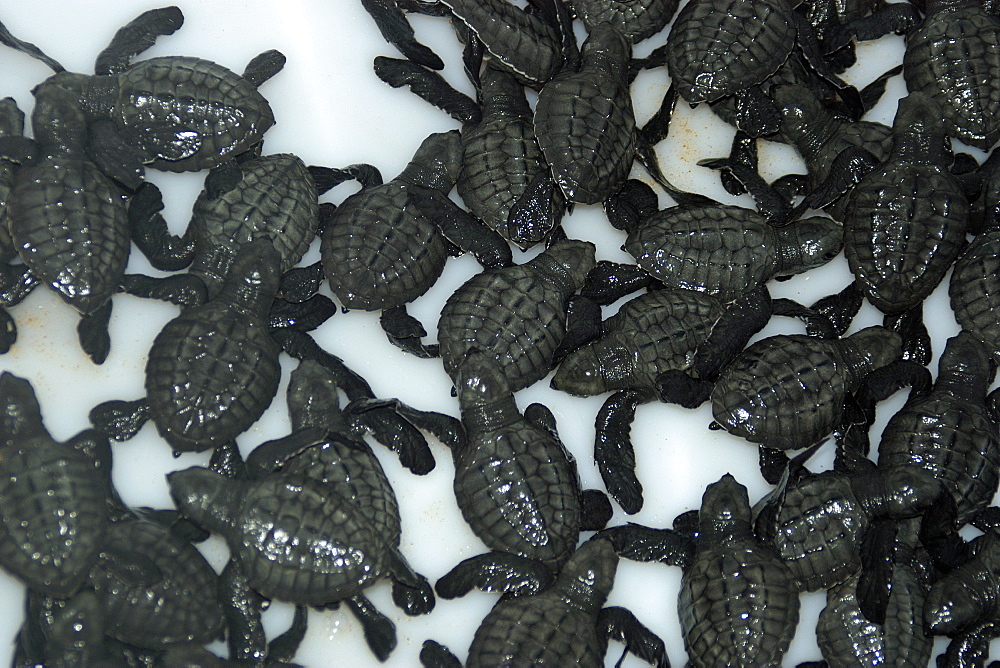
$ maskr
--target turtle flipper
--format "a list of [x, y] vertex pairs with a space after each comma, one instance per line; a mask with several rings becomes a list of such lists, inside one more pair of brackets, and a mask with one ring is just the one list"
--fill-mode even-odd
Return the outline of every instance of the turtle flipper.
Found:
[[251, 587], [243, 570], [234, 559], [230, 560], [219, 577], [219, 593], [228, 632], [229, 656], [231, 660], [243, 662], [263, 662], [267, 653], [267, 640], [261, 620], [261, 612], [266, 600]]
[[931, 341], [930, 336], [923, 321], [923, 304], [919, 303], [903, 313], [885, 316], [883, 326], [900, 334], [903, 340], [903, 359], [914, 361], [922, 365], [926, 365], [930, 363], [932, 356]]
[[394, 400], [364, 399], [347, 404], [344, 410], [344, 415], [353, 430], [359, 433], [367, 431], [379, 442], [397, 454], [403, 466], [418, 475], [424, 475], [434, 469], [435, 462], [426, 440], [417, 427], [398, 411], [398, 402]]
[[437, 344], [422, 344], [421, 339], [428, 334], [426, 330], [419, 321], [408, 313], [404, 304], [393, 308], [383, 310], [380, 316], [380, 324], [390, 342], [404, 351], [419, 358], [428, 359], [439, 357], [439, 349]]
[[255, 87], [258, 87], [282, 70], [286, 62], [286, 57], [278, 50], [271, 49], [261, 53], [254, 57], [247, 65], [241, 77], [250, 83]]
[[118, 30], [107, 47], [98, 56], [95, 63], [95, 74], [100, 75], [117, 74], [128, 68], [133, 57], [142, 53], [152, 46], [158, 37], [172, 34], [182, 26], [184, 19], [181, 10], [173, 6], [146, 11]]
[[411, 92], [430, 104], [444, 111], [461, 123], [478, 123], [481, 119], [481, 109], [475, 100], [456, 90], [437, 73], [411, 60], [396, 59], [379, 56], [374, 59], [374, 73], [383, 81], [396, 89], [405, 85], [410, 87]]
[[131, 439], [150, 418], [148, 401], [143, 398], [131, 402], [118, 400], [114, 400], [102, 403], [94, 407], [89, 414], [89, 419], [94, 426], [114, 440], [123, 441]]
[[496, 592], [513, 597], [534, 594], [549, 586], [554, 579], [552, 572], [541, 562], [505, 552], [493, 551], [464, 560], [436, 582], [435, 589], [440, 598], [453, 599], [464, 595], [475, 588], [484, 591]]
[[0, 307], [0, 354], [6, 354], [17, 340], [17, 331], [15, 321], [4, 308]]
[[35, 45], [19, 39], [12, 35], [4, 25], [0, 22], [0, 43], [26, 54], [44, 63], [56, 73], [65, 71], [65, 68], [57, 61], [48, 56]]
[[642, 486], [635, 474], [635, 455], [630, 436], [631, 426], [637, 406], [651, 399], [651, 395], [648, 391], [624, 390], [614, 393], [604, 404], [596, 417], [595, 459], [608, 492], [627, 514], [636, 514], [643, 506]]
[[181, 238], [170, 234], [166, 222], [160, 214], [164, 207], [160, 191], [154, 184], [147, 182], [137, 189], [130, 201], [128, 213], [130, 232], [134, 243], [155, 268], [165, 271], [176, 271], [187, 267], [193, 259], [195, 247], [194, 235], [188, 230]]
[[625, 608], [615, 606], [603, 608], [599, 613], [597, 627], [598, 637], [606, 652], [608, 640], [613, 639], [625, 644], [626, 652], [658, 668], [669, 668], [670, 664], [663, 640], [641, 623], [634, 614]]
[[396, 647], [397, 641], [395, 624], [387, 617], [378, 611], [367, 598], [360, 594], [345, 600], [349, 609], [363, 627], [366, 641], [372, 651], [380, 661], [385, 661]]
[[308, 614], [305, 606], [296, 606], [292, 623], [286, 631], [272, 640], [268, 643], [266, 660], [269, 666], [273, 663], [282, 664], [289, 664], [295, 656], [307, 630], [307, 622]]
[[78, 337], [83, 350], [94, 363], [100, 365], [105, 361], [110, 351], [110, 338], [108, 327], [112, 311], [112, 302], [110, 298], [106, 303], [93, 313], [81, 316], [77, 326]]
[[419, 658], [421, 665], [427, 668], [462, 668], [462, 662], [445, 646], [432, 640], [425, 640], [420, 651]]

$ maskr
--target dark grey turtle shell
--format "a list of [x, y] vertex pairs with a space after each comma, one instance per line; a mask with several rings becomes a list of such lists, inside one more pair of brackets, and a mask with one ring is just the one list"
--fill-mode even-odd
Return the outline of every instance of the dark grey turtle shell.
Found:
[[338, 208], [326, 228], [322, 241], [323, 264], [331, 289], [343, 306], [350, 309], [377, 310], [393, 308], [407, 303], [420, 296], [435, 283], [443, 270], [448, 254], [446, 243], [437, 226], [414, 206], [405, 183], [388, 182], [382, 185], [365, 189], [349, 198]]
[[667, 370], [688, 368], [695, 350], [706, 339], [724, 310], [722, 302], [712, 296], [689, 290], [656, 290], [639, 296], [623, 305], [617, 314], [604, 323], [604, 336], [571, 353], [562, 361], [552, 381], [552, 387], [575, 395], [588, 396], [608, 391], [635, 388], [652, 388], [656, 377]]
[[618, 559], [609, 543], [603, 540], [592, 540], [583, 544], [563, 567], [553, 585], [538, 594], [504, 599], [497, 603], [478, 628], [469, 651], [467, 667], [479, 667], [537, 665], [567, 665], [595, 667], [604, 665], [604, 652], [596, 632], [599, 611], [608, 597], [616, 574]]
[[22, 259], [36, 277], [56, 291], [62, 299], [85, 315], [103, 306], [118, 289], [125, 271], [130, 249], [130, 240], [125, 202], [118, 188], [90, 161], [73, 155], [57, 154], [44, 158], [36, 164], [25, 166], [18, 170], [7, 211], [12, 240]]
[[954, 496], [958, 507], [958, 520], [962, 525], [981, 512], [994, 499], [1000, 479], [1000, 436], [987, 404], [987, 388], [993, 376], [989, 353], [969, 332], [950, 339], [941, 357], [938, 378], [932, 391], [907, 403], [886, 425], [878, 451], [878, 465], [890, 466], [905, 465], [919, 467], [930, 472], [944, 483]]
[[458, 192], [471, 212], [506, 239], [525, 247], [540, 241], [550, 230], [538, 229], [526, 236], [508, 223], [511, 210], [535, 179], [549, 170], [535, 136], [533, 115], [521, 87], [512, 76], [489, 67], [481, 75], [482, 119], [479, 123], [465, 125], [461, 131], [464, 154], [462, 170], [456, 185]]
[[798, 273], [826, 263], [839, 253], [842, 243], [842, 227], [833, 220], [817, 218], [805, 219], [783, 228], [774, 228], [758, 212], [738, 206], [709, 205], [697, 207], [672, 207], [658, 212], [631, 231], [624, 246], [640, 267], [669, 287], [703, 292], [724, 301], [731, 301], [779, 275]]
[[174, 172], [199, 170], [216, 166], [251, 148], [274, 123], [273, 113], [267, 101], [251, 83], [224, 67], [210, 61], [196, 58], [171, 56], [147, 59], [134, 64], [121, 73], [107, 77], [93, 77], [92, 84], [98, 97], [111, 95], [109, 115], [126, 140], [142, 149], [155, 168]]
[[628, 64], [632, 49], [623, 35], [608, 24], [601, 24], [593, 29], [582, 49], [582, 64], [580, 70], [560, 73], [544, 86], [539, 95], [535, 110], [535, 132], [542, 151], [551, 168], [553, 177], [567, 201], [591, 204], [603, 201], [621, 189], [631, 169], [636, 145], [636, 124], [627, 80]]
[[123, 642], [147, 649], [160, 649], [179, 643], [207, 643], [218, 637], [224, 625], [223, 613], [218, 596], [218, 576], [198, 550], [190, 543], [174, 535], [168, 528], [155, 522], [139, 520], [127, 520], [111, 524], [96, 564], [91, 572], [90, 583], [100, 600], [105, 616], [106, 633]]
[[824, 658], [831, 668], [846, 668], [864, 665], [886, 665], [922, 668], [927, 667], [933, 648], [933, 638], [923, 632], [923, 610], [928, 588], [909, 561], [900, 557], [893, 566], [889, 599], [884, 624], [876, 624], [868, 620], [862, 612], [856, 595], [860, 574], [856, 573], [827, 591], [827, 604], [820, 614], [816, 629], [817, 642]]
[[234, 557], [239, 560], [253, 588], [265, 597], [308, 605], [323, 605], [355, 596], [386, 573], [388, 549], [367, 518], [347, 501], [325, 486], [309, 479], [280, 475], [257, 481], [237, 481], [198, 467], [168, 474], [172, 495], [179, 508], [202, 526], [224, 537]]
[[774, 541], [777, 550], [804, 591], [811, 591], [828, 588], [844, 580], [860, 568], [859, 543], [870, 523], [870, 515], [856, 497], [849, 476], [831, 472], [827, 472], [802, 481], [788, 489], [780, 507]]
[[762, 82], [775, 72], [788, 57], [796, 42], [796, 30], [786, 15], [786, 10], [780, 0], [692, 0], [682, 7], [667, 36], [668, 72], [681, 97], [691, 104], [716, 101]]
[[459, 508], [475, 534], [491, 548], [539, 560], [557, 572], [573, 552], [579, 537], [581, 517], [579, 480], [575, 462], [555, 436], [525, 419], [518, 410], [501, 368], [483, 353], [473, 353], [461, 367], [458, 392], [468, 444], [453, 453], [455, 468], [454, 489]]
[[678, 0], [567, 0], [567, 4], [584, 24], [589, 32], [601, 23], [608, 22], [627, 37], [631, 43], [635, 44], [651, 36], [665, 28], [678, 8]]
[[969, 332], [986, 345], [996, 361], [1000, 362], [1000, 229], [989, 229], [980, 234], [956, 263], [949, 287], [951, 306], [962, 329]]
[[[7, 262], [16, 256], [17, 252], [10, 235], [7, 209], [13, 189], [16, 170], [13, 164], [0, 159], [0, 262]], [[14, 136], [22, 136], [24, 127], [24, 115], [17, 106], [12, 97], [0, 99], [0, 138]]]
[[549, 373], [553, 354], [565, 335], [566, 301], [582, 285], [586, 275], [595, 263], [595, 246], [588, 242], [565, 240], [553, 244], [548, 250], [526, 264], [482, 272], [468, 280], [447, 301], [439, 317], [438, 332], [441, 358], [447, 373], [454, 379], [462, 362], [474, 348], [497, 358], [507, 377], [513, 392], [528, 386]]
[[790, 571], [772, 552], [755, 538], [719, 547], [699, 550], [682, 576], [678, 608], [683, 635], [691, 666], [749, 665], [762, 666], [778, 666], [789, 645], [798, 620], [798, 590]]
[[317, 233], [319, 208], [315, 184], [302, 160], [292, 154], [276, 154], [261, 157], [239, 164], [243, 179], [233, 188], [211, 200], [203, 190], [195, 202], [191, 224], [195, 231], [196, 249], [191, 272], [204, 277], [207, 272], [209, 281], [221, 280], [210, 269], [212, 249], [219, 246], [234, 248], [258, 238], [268, 238], [279, 253], [281, 272], [288, 271], [302, 258]]
[[35, 437], [5, 448], [0, 459], [0, 503], [4, 511], [0, 514], [0, 566], [23, 581], [34, 591], [61, 598], [69, 597], [84, 583], [103, 543], [107, 524], [105, 481], [92, 460], [80, 451], [40, 434]]
[[364, 514], [387, 545], [393, 547], [399, 547], [401, 529], [397, 499], [378, 459], [365, 442], [330, 432], [323, 443], [303, 451], [284, 465], [280, 471], [284, 474], [312, 479], [330, 487], [339, 497], [347, 500]]
[[928, 13], [919, 27], [907, 36], [907, 46], [903, 61], [903, 73], [909, 91], [921, 91], [933, 97], [940, 107], [948, 134], [982, 150], [989, 150], [1000, 138], [1000, 21], [977, 0], [943, 0], [928, 4]]
[[159, 433], [178, 451], [202, 451], [230, 441], [250, 427], [266, 410], [276, 393], [280, 374], [278, 359], [280, 347], [271, 337], [266, 318], [280, 279], [277, 253], [268, 240], [260, 239], [244, 246], [221, 292], [203, 305], [187, 309], [167, 324], [154, 340], [148, 355], [145, 384], [150, 413]]
[[745, 350], [723, 372], [712, 391], [713, 416], [728, 432], [764, 446], [782, 450], [803, 448], [815, 443], [830, 433], [840, 422], [847, 393], [854, 391], [868, 373], [899, 358], [901, 354], [901, 339], [897, 334], [881, 327], [870, 327], [841, 340], [831, 340], [799, 335], [779, 335], [759, 341]]

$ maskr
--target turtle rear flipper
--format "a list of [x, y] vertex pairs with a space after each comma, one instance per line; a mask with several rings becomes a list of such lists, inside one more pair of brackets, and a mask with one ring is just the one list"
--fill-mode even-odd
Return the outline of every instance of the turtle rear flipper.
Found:
[[378, 611], [367, 598], [360, 594], [345, 600], [348, 608], [363, 627], [366, 641], [372, 651], [380, 661], [385, 661], [396, 647], [397, 641], [395, 624], [387, 617]]
[[663, 640], [641, 623], [634, 614], [625, 608], [615, 606], [603, 608], [598, 615], [597, 634], [606, 653], [608, 640], [613, 639], [625, 644], [626, 652], [658, 668], [669, 668], [670, 664]]
[[463, 560], [436, 583], [435, 590], [440, 598], [451, 599], [462, 596], [475, 588], [484, 591], [498, 592], [507, 597], [515, 597], [534, 594], [548, 587], [555, 580], [552, 572], [541, 562], [505, 552], [494, 551]]

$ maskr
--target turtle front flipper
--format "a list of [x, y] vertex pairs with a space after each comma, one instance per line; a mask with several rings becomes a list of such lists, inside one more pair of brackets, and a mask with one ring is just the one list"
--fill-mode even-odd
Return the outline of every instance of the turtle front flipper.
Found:
[[429, 48], [416, 40], [414, 31], [408, 22], [403, 11], [394, 0], [362, 0], [362, 5], [375, 22], [380, 32], [384, 38], [410, 60], [418, 64], [433, 70], [440, 70], [444, 68], [444, 64], [440, 57]]
[[507, 597], [515, 597], [534, 594], [548, 587], [554, 580], [553, 572], [539, 561], [500, 551], [493, 551], [464, 560], [436, 582], [435, 589], [440, 598], [451, 599], [463, 596], [474, 588], [491, 592], [498, 592]]
[[389, 576], [393, 580], [392, 595], [394, 603], [409, 616], [414, 616], [431, 613], [435, 605], [434, 591], [426, 578], [414, 571], [398, 549], [389, 551], [388, 558]]
[[627, 514], [636, 514], [643, 506], [642, 486], [635, 474], [635, 455], [630, 436], [631, 426], [637, 406], [653, 398], [648, 390], [622, 390], [612, 395], [603, 405], [597, 416], [596, 423], [595, 456], [602, 478], [609, 493]]
[[403, 60], [379, 56], [374, 59], [374, 72], [382, 81], [395, 88], [407, 85], [413, 93], [430, 104], [444, 111], [460, 123], [477, 123], [481, 117], [480, 109], [475, 100], [456, 90], [438, 74], [411, 60]]
[[107, 47], [98, 56], [95, 63], [95, 74], [102, 75], [120, 73], [129, 67], [132, 58], [152, 47], [158, 37], [172, 34], [183, 25], [184, 18], [180, 9], [173, 6], [146, 11], [118, 30]]
[[150, 418], [148, 401], [144, 398], [132, 401], [113, 400], [105, 402], [94, 407], [89, 414], [89, 420], [97, 429], [103, 432], [113, 439], [120, 442], [128, 440], [135, 436], [141, 428]]

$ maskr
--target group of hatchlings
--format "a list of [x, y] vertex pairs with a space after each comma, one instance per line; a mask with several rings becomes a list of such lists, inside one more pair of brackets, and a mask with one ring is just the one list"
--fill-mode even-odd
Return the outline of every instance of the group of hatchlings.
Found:
[[[394, 603], [411, 616], [477, 588], [504, 594], [475, 634], [465, 665], [603, 664], [609, 640], [658, 667], [669, 664], [663, 642], [624, 607], [605, 607], [620, 557], [683, 568], [678, 608], [688, 660], [696, 666], [780, 665], [799, 620], [799, 592], [827, 590], [816, 636], [827, 665], [928, 665], [935, 634], [952, 638], [940, 665], [982, 665], [1000, 624], [1000, 512], [990, 506], [1000, 478], [1000, 401], [989, 390], [1000, 354], [1000, 161], [954, 152], [952, 139], [986, 152], [1000, 139], [1000, 18], [973, 0], [933, 0], [923, 5], [807, 0], [687, 0], [601, 0], [361, 0], [381, 32], [406, 58], [377, 58], [374, 73], [392, 86], [405, 86], [461, 123], [462, 129], [428, 136], [403, 172], [386, 182], [371, 164], [309, 168], [296, 156], [262, 154], [262, 138], [275, 119], [259, 88], [284, 67], [283, 55], [265, 51], [239, 74], [198, 57], [135, 58], [184, 21], [177, 7], [150, 10], [119, 30], [89, 75], [72, 73], [0, 24], [0, 42], [46, 63], [55, 73], [35, 87], [29, 139], [13, 99], [0, 103], [0, 348], [15, 346], [17, 304], [43, 284], [80, 313], [79, 344], [97, 365], [108, 355], [112, 295], [124, 292], [181, 306], [148, 350], [144, 399], [101, 403], [89, 413], [94, 427], [63, 443], [51, 439], [29, 379], [0, 374], [0, 565], [29, 588], [14, 665], [261, 665], [291, 662], [306, 631], [307, 609], [346, 606], [360, 623], [373, 654], [384, 661], [396, 646], [395, 625], [364, 596], [366, 587], [388, 577]], [[614, 502], [629, 515], [644, 505], [629, 428], [638, 404], [657, 400], [695, 407], [709, 400], [717, 427], [759, 446], [760, 470], [774, 490], [751, 507], [747, 490], [729, 474], [707, 487], [700, 510], [682, 514], [668, 530], [632, 524], [607, 528]], [[403, 557], [398, 502], [366, 435], [388, 447], [418, 476], [435, 466], [426, 434], [452, 450], [457, 507], [490, 552], [461, 562], [432, 586]], [[457, 395], [461, 419], [376, 397], [366, 381], [309, 335], [339, 308], [379, 312], [389, 341], [420, 357], [440, 357]], [[677, 101], [707, 105], [737, 129], [730, 156], [705, 161], [732, 195], [750, 193], [756, 211], [683, 191], [664, 177], [656, 153]], [[111, 440], [128, 440], [149, 420], [175, 452], [212, 452], [209, 463], [167, 475], [176, 509], [130, 508], [111, 484]], [[596, 418], [595, 456], [606, 490], [584, 490], [551, 411], [538, 403], [519, 410], [513, 395], [553, 372], [552, 387], [580, 397], [612, 392]], [[456, 91], [436, 72], [445, 65], [408, 27], [412, 11], [446, 18], [454, 25], [476, 100]], [[810, 306], [769, 296], [767, 282], [826, 264], [844, 250], [855, 281]], [[445, 302], [434, 343], [405, 307], [437, 282], [449, 257], [469, 250], [483, 267]], [[568, 238], [559, 221], [571, 206], [602, 204], [635, 264], [598, 261], [594, 244]], [[208, 172], [185, 234], [169, 234], [160, 191], [143, 177], [146, 169]], [[855, 58], [855, 43], [893, 33], [906, 34], [905, 62], [860, 91], [839, 77]], [[292, 434], [259, 445], [244, 459], [234, 441], [260, 418], [278, 392], [281, 352], [300, 360], [287, 385]], [[951, 269], [950, 302], [963, 332], [947, 342], [933, 383], [921, 305]], [[640, 71], [664, 67], [672, 86], [648, 124], [637, 127], [629, 87]], [[768, 182], [758, 173], [757, 146], [762, 137], [796, 147], [809, 171]], [[900, 71], [908, 87], [891, 128], [861, 119]], [[875, 461], [869, 457], [869, 433], [878, 403], [904, 387], [910, 398], [885, 428]], [[270, 599], [296, 604], [288, 631], [266, 638], [260, 614]], [[214, 532], [226, 539], [231, 560], [219, 575], [194, 546]], [[808, 333], [751, 340], [774, 314], [802, 319]], [[886, 316], [884, 324], [846, 334], [865, 298]], [[426, 666], [462, 665], [446, 647], [428, 639], [420, 656]], [[132, 242], [166, 277], [125, 274]], [[816, 474], [806, 465], [820, 446], [836, 449], [833, 469]], [[362, 187], [337, 205], [319, 198], [346, 180]], [[632, 45], [650, 38], [663, 43], [646, 58], [632, 58]], [[318, 235], [323, 261], [297, 267]], [[224, 636], [228, 662], [202, 647]], [[545, 249], [515, 265], [511, 247]], [[641, 291], [602, 323], [602, 308]], [[627, 178], [637, 159], [648, 173], [647, 183]], [[984, 533], [968, 543], [957, 531], [970, 523]], [[573, 21], [581, 21], [588, 37], [578, 48]], [[655, 188], [676, 203], [660, 211]]]

